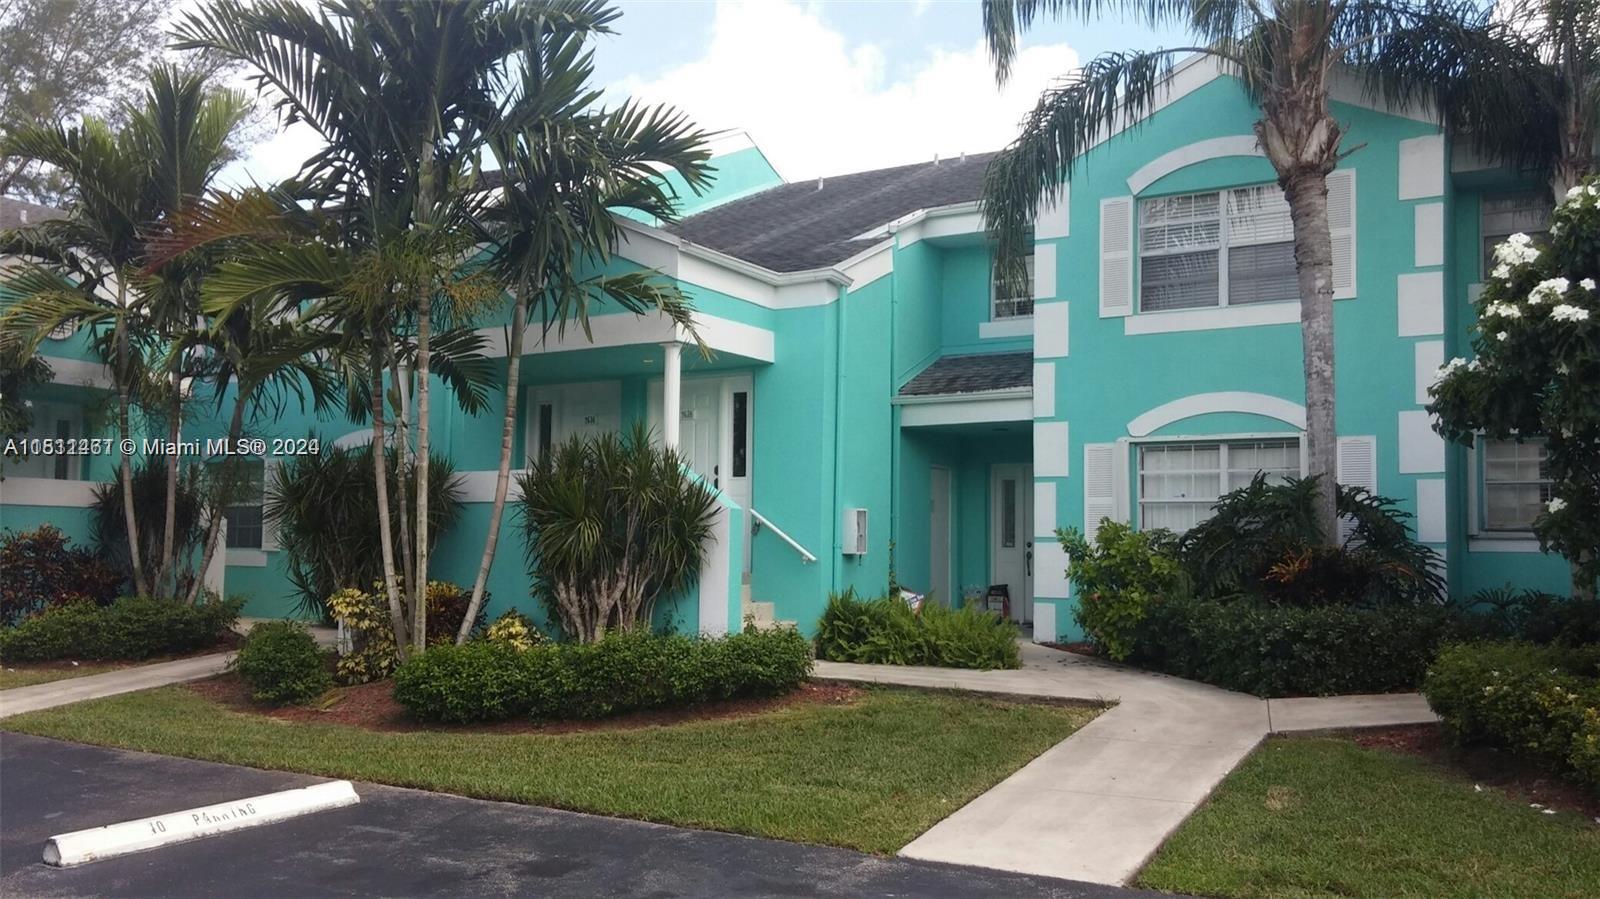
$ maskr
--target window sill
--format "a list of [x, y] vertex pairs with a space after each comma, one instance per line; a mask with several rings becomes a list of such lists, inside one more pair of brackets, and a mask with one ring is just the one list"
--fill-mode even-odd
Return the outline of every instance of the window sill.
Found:
[[266, 567], [267, 557], [265, 551], [259, 549], [241, 548], [225, 548], [225, 565], [232, 567]]
[[1032, 315], [998, 319], [979, 323], [979, 339], [990, 339], [1024, 337], [1032, 336], [1034, 332], [1034, 320]]
[[1214, 307], [1133, 314], [1124, 318], [1125, 335], [1183, 332], [1268, 325], [1297, 324], [1300, 320], [1300, 305], [1297, 300], [1223, 307]]
[[1538, 539], [1528, 532], [1505, 532], [1491, 536], [1480, 535], [1468, 537], [1468, 552], [1501, 553], [1542, 553]]

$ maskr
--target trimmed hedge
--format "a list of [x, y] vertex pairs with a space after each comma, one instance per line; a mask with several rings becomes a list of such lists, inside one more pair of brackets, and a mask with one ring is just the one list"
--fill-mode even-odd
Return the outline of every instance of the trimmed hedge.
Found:
[[215, 645], [233, 630], [244, 600], [204, 601], [192, 606], [171, 599], [123, 597], [104, 607], [82, 601], [52, 608], [13, 627], [0, 629], [0, 662], [45, 661], [59, 659], [98, 660], [141, 660], [157, 655], [189, 652]]
[[922, 665], [986, 670], [1020, 667], [1017, 626], [974, 605], [953, 610], [932, 601], [915, 610], [897, 596], [862, 600], [851, 589], [842, 594], [831, 595], [818, 626], [816, 644], [818, 657], [830, 661], [901, 665]]
[[433, 722], [464, 723], [527, 717], [539, 719], [599, 718], [639, 710], [753, 696], [774, 696], [796, 689], [811, 671], [809, 645], [795, 630], [784, 628], [709, 638], [653, 634], [642, 631], [615, 632], [594, 643], [543, 643], [521, 650], [508, 643], [482, 641], [431, 648], [403, 663], [395, 672], [394, 698], [414, 717]]
[[1423, 689], [1431, 707], [1440, 715], [1448, 732], [1459, 742], [1478, 742], [1501, 746], [1534, 758], [1571, 775], [1600, 794], [1600, 646], [1568, 648], [1509, 642], [1461, 644], [1445, 648], [1430, 668]]
[[332, 687], [333, 682], [323, 655], [312, 636], [299, 621], [270, 621], [257, 624], [250, 631], [231, 665], [252, 689], [252, 699], [277, 704], [305, 703], [319, 696]]
[[1432, 604], [1373, 608], [1330, 606], [1312, 607], [1279, 606], [1242, 598], [1226, 601], [1160, 597], [1147, 603], [1137, 631], [1132, 662], [1159, 671], [1265, 697], [1391, 692], [1417, 689], [1441, 644], [1461, 636], [1460, 617], [1446, 607]]

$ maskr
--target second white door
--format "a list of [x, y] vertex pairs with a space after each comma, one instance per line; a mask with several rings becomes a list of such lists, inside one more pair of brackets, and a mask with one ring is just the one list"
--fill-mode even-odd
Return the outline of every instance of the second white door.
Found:
[[1029, 464], [996, 464], [991, 468], [991, 584], [1008, 586], [1011, 616], [1018, 623], [1030, 623], [1033, 618], [1033, 559], [1032, 470]]

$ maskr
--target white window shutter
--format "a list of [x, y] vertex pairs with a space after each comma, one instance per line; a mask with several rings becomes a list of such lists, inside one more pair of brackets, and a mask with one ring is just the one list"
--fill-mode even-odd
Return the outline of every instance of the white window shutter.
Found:
[[1335, 300], [1356, 297], [1356, 227], [1357, 220], [1355, 171], [1351, 169], [1338, 169], [1327, 176], [1327, 210], [1332, 252], [1332, 276]]
[[1130, 315], [1133, 310], [1133, 219], [1134, 202], [1132, 196], [1103, 199], [1100, 204], [1100, 274], [1099, 309], [1101, 317], [1118, 317]]
[[1092, 543], [1096, 542], [1099, 525], [1104, 518], [1117, 519], [1116, 461], [1116, 443], [1085, 444], [1083, 473], [1084, 485], [1084, 529], [1087, 539]]
[[277, 470], [282, 463], [274, 460], [265, 460], [263, 467], [262, 489], [263, 491], [261, 500], [263, 508], [261, 550], [266, 551], [275, 551], [279, 549], [279, 534], [276, 522], [266, 516], [265, 511], [267, 491], [274, 482]]
[[[1338, 437], [1336, 448], [1336, 480], [1340, 486], [1360, 486], [1376, 494], [1378, 487], [1376, 449], [1377, 438], [1373, 436]], [[1347, 540], [1354, 528], [1354, 523], [1346, 518], [1341, 518], [1339, 524], [1339, 538], [1342, 543]]]

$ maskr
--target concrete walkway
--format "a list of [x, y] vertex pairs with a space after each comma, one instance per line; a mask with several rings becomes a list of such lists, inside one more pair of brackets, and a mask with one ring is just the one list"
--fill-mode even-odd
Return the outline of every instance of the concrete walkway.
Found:
[[221, 673], [234, 653], [222, 652], [153, 664], [133, 666], [98, 674], [0, 691], [0, 718], [11, 715], [124, 693], [200, 679]]
[[817, 662], [814, 675], [821, 678], [1116, 703], [1110, 710], [902, 848], [902, 856], [1106, 884], [1125, 884], [1211, 791], [1268, 733], [1436, 721], [1419, 696], [1403, 695], [1267, 701], [1205, 685], [1024, 643], [1022, 669], [990, 672]]

